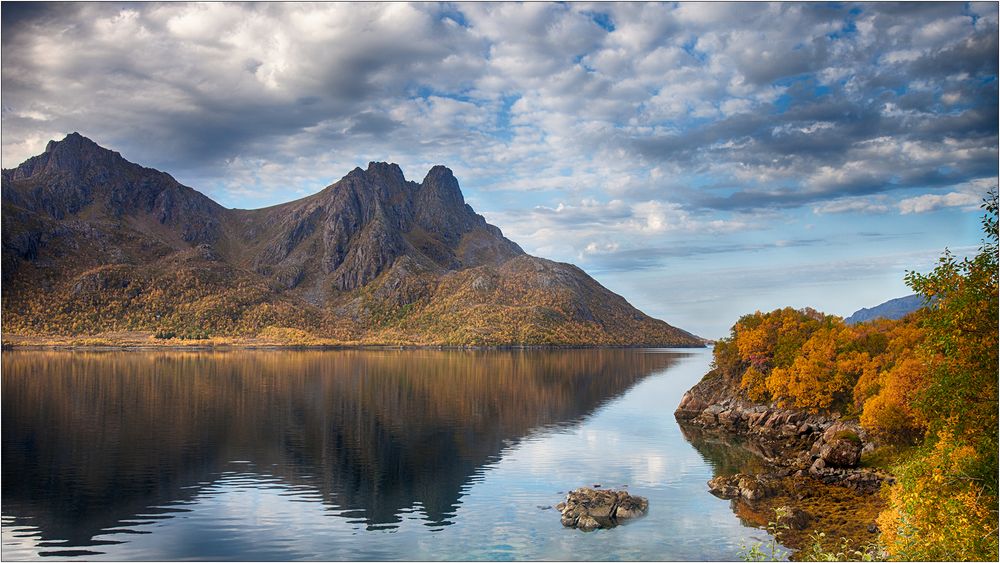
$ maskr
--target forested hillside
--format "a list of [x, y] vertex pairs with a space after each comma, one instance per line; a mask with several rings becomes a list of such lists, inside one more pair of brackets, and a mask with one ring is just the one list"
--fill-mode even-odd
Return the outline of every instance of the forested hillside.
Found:
[[730, 336], [715, 344], [713, 377], [725, 378], [733, 392], [753, 401], [856, 418], [878, 445], [875, 458], [895, 474], [896, 484], [882, 488], [888, 505], [878, 518], [881, 545], [890, 558], [901, 560], [996, 560], [998, 553], [998, 369], [997, 194], [993, 191], [983, 205], [987, 212], [983, 221], [986, 237], [976, 257], [959, 260], [946, 250], [932, 273], [909, 272], [905, 280], [929, 305], [899, 320], [881, 319], [849, 326], [839, 318], [810, 310], [783, 309], [743, 316], [733, 327]]

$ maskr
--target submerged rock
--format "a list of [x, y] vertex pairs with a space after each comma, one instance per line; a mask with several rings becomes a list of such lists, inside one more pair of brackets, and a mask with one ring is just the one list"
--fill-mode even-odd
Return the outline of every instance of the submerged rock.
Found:
[[708, 482], [709, 492], [718, 497], [724, 499], [734, 499], [740, 495], [740, 491], [734, 480], [731, 476], [720, 475], [715, 477]]
[[561, 523], [566, 527], [574, 527], [584, 531], [591, 531], [601, 528], [612, 528], [627, 520], [640, 517], [648, 512], [648, 500], [642, 497], [629, 495], [626, 491], [606, 490], [597, 490], [586, 487], [582, 487], [567, 494], [566, 500], [554, 506], [561, 514]]
[[779, 515], [777, 519], [778, 524], [793, 530], [803, 530], [807, 528], [812, 520], [812, 516], [809, 513], [794, 506], [784, 506], [777, 511]]
[[739, 473], [731, 476], [717, 476], [708, 482], [709, 492], [722, 499], [740, 499], [750, 502], [755, 502], [772, 496], [776, 493], [775, 481], [780, 480], [783, 476], [779, 474], [751, 475]]

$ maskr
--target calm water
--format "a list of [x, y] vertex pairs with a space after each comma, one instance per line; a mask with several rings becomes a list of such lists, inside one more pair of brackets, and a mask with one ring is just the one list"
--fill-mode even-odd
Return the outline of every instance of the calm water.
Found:
[[[742, 539], [764, 539], [765, 533], [742, 525], [726, 502], [709, 495], [705, 483], [717, 472], [735, 472], [750, 461], [737, 449], [683, 435], [672, 414], [683, 392], [708, 371], [709, 350], [534, 350], [528, 351], [290, 351], [73, 353], [65, 352], [3, 352], [2, 359], [2, 555], [4, 559], [65, 558], [131, 560], [221, 559], [228, 560], [440, 560], [444, 559], [651, 560], [734, 559]], [[622, 488], [650, 499], [650, 515], [625, 526], [587, 534], [562, 527], [553, 506], [572, 488], [592, 484]]]

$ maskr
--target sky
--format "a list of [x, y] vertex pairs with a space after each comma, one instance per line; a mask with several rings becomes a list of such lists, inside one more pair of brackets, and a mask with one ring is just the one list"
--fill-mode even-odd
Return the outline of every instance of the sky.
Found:
[[453, 169], [469, 204], [532, 255], [576, 264], [647, 313], [707, 338], [723, 337], [740, 315], [786, 306], [814, 308], [840, 316], [910, 293], [902, 278], [907, 270], [929, 271], [946, 246], [959, 255], [974, 254], [981, 240], [979, 203], [998, 182], [998, 3], [500, 3], [235, 4], [2, 3], [2, 165], [7, 169], [44, 150], [46, 142], [76, 131], [140, 164], [163, 170], [228, 207], [259, 208], [312, 194], [371, 161], [395, 162], [416, 182], [436, 163]]

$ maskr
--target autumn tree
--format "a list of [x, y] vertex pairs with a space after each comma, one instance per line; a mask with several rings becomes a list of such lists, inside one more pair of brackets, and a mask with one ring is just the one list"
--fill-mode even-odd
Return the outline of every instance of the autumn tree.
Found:
[[960, 260], [946, 251], [931, 274], [908, 273], [907, 284], [930, 300], [934, 299], [920, 324], [927, 334], [916, 355], [925, 371], [913, 394], [912, 408], [928, 422], [924, 448], [896, 470], [898, 482], [887, 491], [890, 506], [879, 518], [884, 544], [893, 558], [913, 560], [996, 560], [998, 555], [997, 529], [998, 437], [998, 323], [997, 193], [994, 189], [985, 200], [983, 225], [986, 236], [977, 256]]
[[886, 341], [882, 352], [872, 356], [855, 385], [853, 393], [856, 407], [861, 409], [860, 422], [870, 433], [886, 443], [915, 444], [923, 439], [927, 422], [926, 416], [916, 408], [915, 403], [918, 395], [926, 386], [928, 378], [926, 362], [916, 353], [926, 337], [925, 330], [920, 326], [921, 320], [926, 313], [922, 311], [898, 321], [882, 321], [872, 326], [868, 323], [862, 326], [883, 330]]
[[715, 349], [715, 368], [728, 376], [737, 378], [748, 397], [758, 401], [774, 399], [767, 386], [767, 379], [773, 369], [788, 367], [794, 362], [804, 344], [816, 330], [833, 322], [833, 318], [808, 308], [800, 310], [785, 308], [766, 313], [757, 312], [742, 317], [732, 328], [730, 337], [719, 342]]

